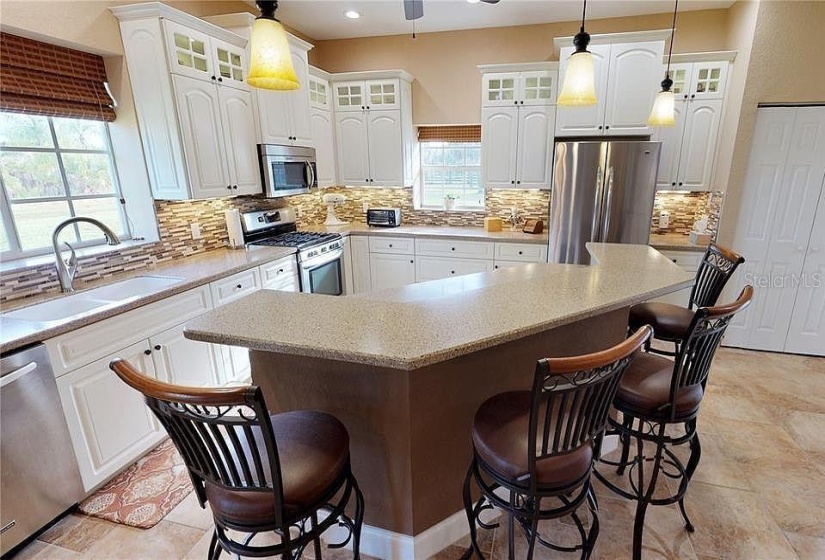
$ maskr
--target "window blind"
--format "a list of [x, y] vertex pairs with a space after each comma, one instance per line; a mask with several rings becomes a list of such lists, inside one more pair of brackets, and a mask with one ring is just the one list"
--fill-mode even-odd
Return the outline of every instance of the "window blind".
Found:
[[107, 121], [115, 121], [114, 103], [105, 85], [107, 80], [103, 58], [97, 55], [54, 45], [6, 33], [0, 33], [0, 110], [57, 117], [80, 118]]
[[418, 129], [418, 138], [419, 142], [481, 142], [481, 125], [451, 125], [449, 126], [420, 126]]

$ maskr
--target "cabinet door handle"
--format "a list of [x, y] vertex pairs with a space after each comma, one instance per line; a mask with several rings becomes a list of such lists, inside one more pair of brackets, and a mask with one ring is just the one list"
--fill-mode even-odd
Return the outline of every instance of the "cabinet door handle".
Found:
[[511, 180], [511, 184], [515, 184], [515, 181], [513, 180]]
[[159, 343], [158, 345], [155, 345], [154, 348], [155, 350], [159, 351], [163, 348], [162, 347]]
[[514, 105], [518, 105], [518, 101], [514, 101]]
[[676, 186], [676, 182], [672, 182], [672, 186]]
[[611, 127], [608, 125], [607, 125], [605, 126], [605, 130], [607, 130]]
[[233, 188], [231, 187], [233, 186], [229, 185], [228, 184], [227, 189], [231, 190]]
[[498, 265], [494, 265], [494, 269], [498, 269], [500, 267]]
[[455, 272], [454, 270], [451, 270], [451, 275], [456, 273]]
[[242, 289], [243, 287], [243, 285], [241, 284], [237, 284], [236, 287], [236, 289]]
[[216, 76], [214, 75], [212, 76], [211, 77], [212, 80], [216, 80]]
[[222, 82], [222, 77], [218, 77], [217, 80], [218, 82]]
[[521, 184], [521, 182], [522, 181], [518, 180], [517, 179], [516, 184]]
[[601, 126], [600, 124], [598, 127], [598, 130], [602, 130], [603, 128], [602, 124]]
[[521, 102], [520, 100], [520, 104], [523, 105], [524, 103], [523, 99]]
[[150, 356], [152, 352], [151, 349], [146, 349], [145, 351], [144, 349], [144, 354], [148, 356], [149, 354]]
[[689, 95], [688, 97], [688, 94], [684, 94], [684, 99], [688, 99]]
[[695, 94], [691, 94], [691, 99], [694, 99], [696, 95]]
[[683, 182], [679, 182], [678, 184], [680, 187], [683, 186]]
[[410, 263], [413, 264], [414, 262], [414, 260], [410, 260]]
[[370, 110], [370, 106], [366, 106], [366, 109], [369, 110]]
[[365, 106], [361, 106], [361, 109], [364, 110], [365, 108]]

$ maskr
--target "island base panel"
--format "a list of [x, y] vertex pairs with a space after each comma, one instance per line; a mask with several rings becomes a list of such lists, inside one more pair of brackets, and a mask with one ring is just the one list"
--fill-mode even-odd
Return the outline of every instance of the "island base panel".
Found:
[[300, 409], [324, 410], [339, 418], [349, 430], [353, 469], [365, 496], [365, 524], [413, 537], [462, 509], [462, 484], [472, 453], [470, 432], [473, 417], [479, 405], [491, 396], [504, 391], [530, 389], [537, 359], [545, 357], [575, 355], [604, 349], [622, 340], [626, 334], [627, 312], [625, 308], [415, 370], [404, 370], [261, 351], [252, 351], [252, 382], [261, 387], [270, 410], [274, 413]]

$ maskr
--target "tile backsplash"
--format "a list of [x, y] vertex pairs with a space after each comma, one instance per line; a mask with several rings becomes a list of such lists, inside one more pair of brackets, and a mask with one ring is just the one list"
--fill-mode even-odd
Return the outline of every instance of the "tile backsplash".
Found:
[[[550, 192], [533, 190], [491, 190], [486, 193], [486, 211], [468, 212], [414, 209], [413, 189], [332, 187], [319, 193], [276, 199], [253, 197], [226, 198], [195, 201], [156, 201], [155, 205], [161, 241], [81, 258], [76, 283], [81, 288], [84, 282], [108, 277], [121, 272], [146, 268], [154, 264], [206, 252], [226, 246], [227, 238], [224, 216], [225, 209], [236, 208], [242, 211], [270, 209], [290, 205], [299, 210], [298, 227], [324, 223], [327, 208], [321, 201], [322, 194], [331, 192], [345, 194], [347, 201], [336, 207], [336, 214], [344, 221], [365, 223], [363, 205], [401, 207], [404, 223], [414, 225], [481, 227], [486, 216], [509, 217], [511, 207], [516, 207], [522, 218], [546, 219]], [[671, 214], [669, 232], [685, 233], [699, 216], [706, 213], [710, 216], [710, 228], [715, 235], [722, 198], [722, 193], [658, 193], [651, 228], [657, 232], [658, 212], [666, 208]], [[40, 294], [60, 291], [54, 265], [48, 263], [0, 273], [0, 303], [7, 303]], [[200, 239], [192, 239], [191, 225], [194, 221], [200, 225]]]

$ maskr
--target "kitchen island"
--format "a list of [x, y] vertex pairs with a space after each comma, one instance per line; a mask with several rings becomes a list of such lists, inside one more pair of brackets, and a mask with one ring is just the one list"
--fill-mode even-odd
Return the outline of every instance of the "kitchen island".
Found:
[[408, 558], [427, 557], [465, 534], [468, 527], [462, 513], [461, 484], [471, 457], [470, 425], [477, 407], [488, 397], [501, 391], [530, 388], [537, 359], [548, 356], [572, 355], [606, 348], [625, 337], [628, 306], [689, 286], [693, 278], [649, 246], [589, 244], [593, 266], [537, 264], [422, 283], [400, 288], [340, 298], [299, 293], [259, 292], [200, 317], [187, 325], [186, 336], [196, 340], [251, 348], [253, 382], [261, 387], [272, 412], [308, 408], [325, 410], [339, 417], [350, 431], [353, 468], [364, 492], [366, 505], [363, 552], [381, 557]]

